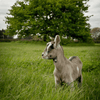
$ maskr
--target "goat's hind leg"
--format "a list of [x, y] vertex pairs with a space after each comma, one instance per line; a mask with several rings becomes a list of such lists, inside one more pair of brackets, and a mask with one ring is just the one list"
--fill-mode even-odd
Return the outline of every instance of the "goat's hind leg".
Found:
[[78, 77], [77, 82], [78, 80], [78, 87], [81, 87], [82, 85], [83, 77], [82, 79], [82, 74]]

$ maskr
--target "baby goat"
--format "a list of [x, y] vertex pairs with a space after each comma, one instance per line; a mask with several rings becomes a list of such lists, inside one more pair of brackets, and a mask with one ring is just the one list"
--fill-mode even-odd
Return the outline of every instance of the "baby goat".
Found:
[[56, 88], [59, 84], [62, 85], [63, 83], [67, 83], [69, 85], [76, 80], [78, 81], [78, 86], [80, 87], [82, 83], [82, 63], [80, 59], [76, 56], [70, 57], [69, 59], [65, 58], [63, 49], [60, 45], [60, 36], [58, 35], [56, 35], [54, 41], [50, 42], [48, 42], [46, 47], [43, 53], [42, 54], [42, 58], [47, 59], [53, 59], [53, 60], [55, 67], [54, 72], [55, 82]]

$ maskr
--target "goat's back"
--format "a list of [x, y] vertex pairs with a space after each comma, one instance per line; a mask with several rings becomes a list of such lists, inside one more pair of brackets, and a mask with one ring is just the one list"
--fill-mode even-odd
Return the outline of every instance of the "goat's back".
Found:
[[80, 59], [78, 58], [80, 57], [74, 56], [70, 57], [69, 60], [73, 63], [74, 63], [81, 68], [79, 69], [82, 69], [82, 63]]

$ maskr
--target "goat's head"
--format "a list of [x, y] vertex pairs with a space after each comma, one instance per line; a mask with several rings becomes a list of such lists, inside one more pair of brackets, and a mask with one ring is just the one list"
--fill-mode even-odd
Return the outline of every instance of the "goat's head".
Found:
[[54, 41], [48, 42], [46, 47], [43, 53], [42, 54], [42, 58], [45, 59], [55, 59], [57, 56], [57, 50], [60, 46], [60, 36], [58, 35], [56, 35]]

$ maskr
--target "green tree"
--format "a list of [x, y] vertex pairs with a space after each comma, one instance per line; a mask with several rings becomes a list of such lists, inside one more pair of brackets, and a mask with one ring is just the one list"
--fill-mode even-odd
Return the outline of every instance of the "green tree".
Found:
[[30, 35], [31, 34], [35, 35], [33, 34], [39, 33], [45, 37], [48, 35], [53, 37], [57, 34], [59, 34], [61, 36], [70, 36], [74, 38], [76, 38], [85, 42], [87, 42], [90, 37], [90, 25], [86, 22], [90, 19], [89, 18], [88, 16], [84, 16], [84, 11], [85, 13], [88, 9], [87, 0], [24, 0], [24, 2], [22, 1], [17, 1], [12, 7], [10, 11], [9, 9], [9, 15], [12, 15], [12, 17], [6, 17], [6, 23], [8, 23], [6, 34], [12, 34], [10, 35], [18, 34], [21, 36], [25, 35], [26, 36]]

